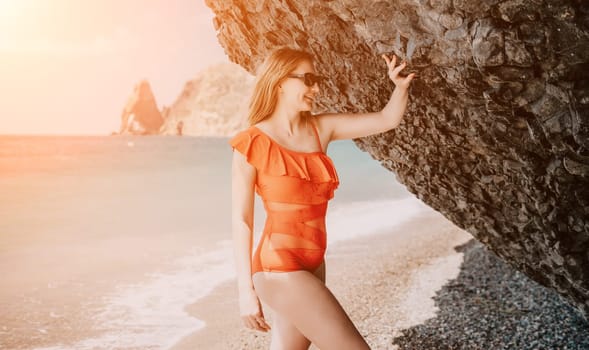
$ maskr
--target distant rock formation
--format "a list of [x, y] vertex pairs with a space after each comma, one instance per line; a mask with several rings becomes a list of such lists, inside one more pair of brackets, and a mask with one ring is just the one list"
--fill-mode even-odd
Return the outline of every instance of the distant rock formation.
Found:
[[171, 106], [163, 109], [164, 122], [160, 130], [160, 134], [169, 135], [178, 135], [178, 134], [194, 136], [229, 136], [246, 126], [247, 103], [253, 86], [254, 77], [237, 64], [231, 63], [220, 63], [209, 67], [199, 73], [195, 79], [187, 82], [181, 94]]
[[151, 135], [158, 134], [159, 130], [163, 123], [163, 119], [161, 114], [157, 107], [156, 101], [150, 86], [146, 80], [142, 80], [135, 86], [132, 94], [129, 98], [125, 106], [121, 116], [121, 126], [118, 134]]
[[215, 12], [214, 25], [218, 32], [218, 39], [230, 59], [253, 73], [272, 48], [285, 45], [307, 49], [315, 55], [317, 72], [330, 78], [317, 100], [320, 108], [342, 112], [375, 111], [382, 108], [390, 96], [392, 85], [386, 74], [381, 53], [394, 53], [411, 61], [409, 67], [420, 72], [411, 89], [408, 110], [402, 124], [389, 132], [355, 140], [356, 144], [379, 161], [424, 202], [470, 233], [511, 265], [542, 285], [551, 287], [564, 296], [589, 319], [589, 4], [583, 0], [440, 0], [342, 1], [298, 0], [280, 1], [206, 0], [206, 4]]
[[159, 134], [164, 135], [193, 136], [229, 136], [242, 129], [247, 125], [246, 115], [248, 102], [255, 77], [235, 63], [219, 63], [209, 67], [199, 73], [196, 78], [187, 82], [175, 102], [169, 107], [163, 106], [161, 113], [157, 108], [156, 102], [148, 82], [143, 80], [136, 86], [123, 111], [120, 134], [147, 135]]

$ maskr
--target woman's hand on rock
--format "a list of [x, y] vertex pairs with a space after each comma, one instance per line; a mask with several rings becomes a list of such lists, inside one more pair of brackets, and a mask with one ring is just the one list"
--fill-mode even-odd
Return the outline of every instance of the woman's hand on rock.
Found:
[[239, 298], [240, 315], [246, 327], [252, 329], [261, 331], [266, 332], [270, 330], [270, 326], [266, 323], [260, 302], [254, 290], [240, 293]]
[[409, 87], [410, 83], [415, 76], [415, 73], [412, 73], [406, 76], [400, 76], [399, 74], [406, 66], [406, 62], [404, 61], [395, 68], [397, 58], [394, 54], [392, 60], [388, 58], [386, 54], [381, 55], [385, 59], [388, 69], [388, 77], [392, 80], [396, 87], [406, 89]]

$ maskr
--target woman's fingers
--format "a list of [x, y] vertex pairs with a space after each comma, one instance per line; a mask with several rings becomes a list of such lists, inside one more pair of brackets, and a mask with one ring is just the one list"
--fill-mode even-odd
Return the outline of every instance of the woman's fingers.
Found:
[[254, 325], [254, 329], [265, 332], [267, 332], [270, 328], [262, 317], [258, 316], [253, 316], [251, 319], [251, 320]]
[[265, 321], [263, 311], [259, 300], [257, 296], [253, 290], [240, 294], [240, 300], [239, 298], [240, 306], [240, 314], [243, 321], [244, 325], [248, 328], [256, 330], [265, 331], [271, 329]]
[[393, 69], [396, 63], [396, 55], [393, 55], [393, 56], [392, 60], [388, 58], [389, 57], [384, 54], [382, 56], [385, 60], [388, 68], [391, 70]]
[[397, 86], [404, 88], [408, 88], [411, 82], [415, 76], [414, 72], [413, 74], [412, 72], [411, 74], [404, 78]]
[[256, 329], [257, 325], [257, 323], [252, 320], [249, 316], [247, 316], [242, 318], [245, 326], [248, 328], [252, 329]]
[[[382, 56], [385, 60], [387, 64], [389, 76], [393, 82], [397, 83], [396, 81], [399, 74], [407, 65], [406, 61], [400, 62], [402, 63], [398, 65], [400, 66], [395, 66], [396, 64], [396, 55], [393, 55], [392, 59], [389, 59], [387, 55], [383, 54]], [[415, 74], [413, 74], [412, 78], [415, 77]], [[405, 80], [407, 77], [402, 78]]]
[[244, 318], [244, 323], [247, 328], [255, 330], [259, 330], [260, 327], [253, 317], [249, 316]]
[[263, 319], [257, 318], [253, 321], [256, 323], [256, 329], [260, 331], [267, 332], [270, 328]]
[[260, 305], [259, 311], [254, 317], [259, 326], [265, 331], [268, 331], [270, 328], [270, 326], [266, 323], [262, 308]]
[[254, 318], [260, 328], [258, 328], [262, 331], [267, 331], [271, 328], [270, 327], [266, 322], [264, 317], [263, 310], [260, 304], [258, 302], [258, 311], [254, 316]]
[[398, 66], [392, 70], [393, 75], [396, 76], [400, 73], [400, 71], [406, 67], [406, 62], [404, 61]]
[[243, 317], [243, 320], [246, 327], [255, 330], [257, 330], [265, 332], [269, 330], [270, 330], [270, 326], [268, 325], [263, 317], [259, 315], [249, 315], [251, 316], [247, 316]]
[[265, 331], [270, 330], [270, 327], [265, 320], [263, 316], [258, 316], [256, 319], [258, 323]]

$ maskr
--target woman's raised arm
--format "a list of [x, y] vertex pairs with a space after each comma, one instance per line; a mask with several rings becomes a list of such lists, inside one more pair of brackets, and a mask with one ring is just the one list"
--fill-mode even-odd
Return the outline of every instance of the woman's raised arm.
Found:
[[320, 128], [330, 135], [329, 141], [345, 139], [350, 139], [367, 136], [384, 132], [394, 128], [400, 124], [407, 105], [408, 97], [408, 90], [410, 83], [415, 76], [414, 72], [405, 77], [399, 75], [400, 72], [406, 65], [405, 61], [395, 68], [396, 60], [396, 55], [391, 60], [385, 55], [383, 55], [387, 65], [389, 78], [394, 82], [395, 88], [386, 106], [379, 112], [357, 113], [329, 113], [318, 115], [317, 118]]

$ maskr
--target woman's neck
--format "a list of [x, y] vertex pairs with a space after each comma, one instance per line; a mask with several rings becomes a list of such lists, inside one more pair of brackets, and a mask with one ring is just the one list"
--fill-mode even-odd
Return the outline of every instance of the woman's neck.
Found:
[[292, 136], [299, 133], [303, 130], [306, 126], [302, 119], [304, 119], [299, 111], [295, 112], [282, 110], [277, 108], [273, 114], [268, 118], [273, 120], [270, 122], [276, 130], [283, 134], [287, 136]]

